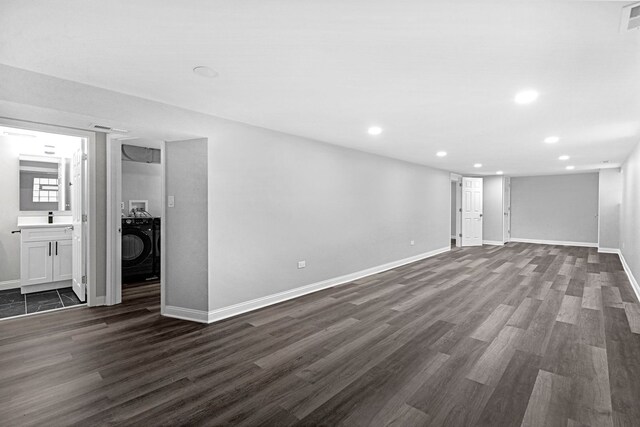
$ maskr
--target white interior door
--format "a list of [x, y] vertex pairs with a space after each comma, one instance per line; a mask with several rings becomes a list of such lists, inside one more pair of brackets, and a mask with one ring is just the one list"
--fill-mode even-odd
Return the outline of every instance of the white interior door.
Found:
[[86, 281], [84, 278], [84, 241], [83, 237], [84, 231], [84, 225], [83, 216], [85, 211], [84, 206], [83, 194], [85, 180], [84, 179], [86, 171], [86, 162], [83, 147], [74, 153], [72, 162], [71, 179], [71, 201], [72, 223], [73, 227], [72, 234], [72, 287], [76, 295], [82, 302], [86, 301]]
[[483, 178], [473, 178], [463, 177], [462, 184], [462, 246], [482, 246], [483, 216]]

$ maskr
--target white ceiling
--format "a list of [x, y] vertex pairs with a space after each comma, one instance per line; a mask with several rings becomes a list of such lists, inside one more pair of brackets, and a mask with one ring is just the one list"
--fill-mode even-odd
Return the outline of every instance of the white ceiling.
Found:
[[[640, 33], [619, 34], [620, 8], [629, 2], [524, 2], [504, 1], [442, 2], [374, 0], [189, 0], [185, 1], [153, 0], [79, 0], [51, 1], [0, 0], [0, 63], [163, 102], [309, 138], [464, 173], [493, 173], [499, 169], [510, 175], [564, 173], [565, 164], [574, 164], [577, 172], [599, 168], [606, 159], [611, 167], [622, 162], [640, 138]], [[537, 102], [523, 107], [512, 103], [516, 91], [533, 87], [541, 93]], [[191, 71], [196, 65], [208, 65], [220, 73], [214, 80], [196, 76]], [[374, 138], [365, 131], [371, 124], [383, 127], [383, 134]], [[541, 141], [550, 134], [562, 137], [554, 146]], [[569, 163], [556, 160], [561, 153], [571, 155]], [[434, 156], [439, 149], [450, 153], [445, 159]], [[476, 161], [485, 165], [481, 170], [471, 167]]]

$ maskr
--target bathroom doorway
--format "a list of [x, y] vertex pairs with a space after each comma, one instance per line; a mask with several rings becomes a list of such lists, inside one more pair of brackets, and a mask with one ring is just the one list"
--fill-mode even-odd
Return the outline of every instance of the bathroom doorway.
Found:
[[95, 282], [90, 263], [90, 235], [93, 222], [89, 192], [94, 180], [95, 133], [1, 118], [0, 123], [0, 174], [3, 184], [0, 189], [0, 316], [3, 319], [86, 305], [96, 305]]

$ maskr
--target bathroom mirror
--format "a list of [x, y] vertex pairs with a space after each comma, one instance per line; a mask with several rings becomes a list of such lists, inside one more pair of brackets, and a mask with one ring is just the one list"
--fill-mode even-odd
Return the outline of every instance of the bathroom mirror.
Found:
[[70, 182], [71, 176], [70, 171], [71, 159], [41, 156], [23, 156], [19, 156], [19, 182], [20, 188], [19, 195], [20, 199], [19, 204], [21, 212], [31, 212], [70, 211], [71, 207], [70, 194]]

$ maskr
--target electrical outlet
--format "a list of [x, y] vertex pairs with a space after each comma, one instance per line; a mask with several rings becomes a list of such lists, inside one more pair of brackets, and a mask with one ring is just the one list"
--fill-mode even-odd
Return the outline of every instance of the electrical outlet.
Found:
[[120, 202], [120, 206], [121, 210], [125, 209], [125, 204], [124, 202]]
[[301, 269], [306, 267], [306, 260], [303, 260], [298, 262], [298, 269]]
[[415, 245], [415, 241], [413, 240], [411, 240], [410, 243], [411, 246]]
[[173, 196], [168, 196], [168, 207], [171, 208], [175, 207], [175, 197]]

